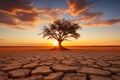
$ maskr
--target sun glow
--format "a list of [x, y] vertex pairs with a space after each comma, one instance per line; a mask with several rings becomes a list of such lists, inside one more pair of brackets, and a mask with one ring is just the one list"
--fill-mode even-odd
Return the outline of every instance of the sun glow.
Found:
[[58, 41], [54, 41], [54, 46], [58, 46]]

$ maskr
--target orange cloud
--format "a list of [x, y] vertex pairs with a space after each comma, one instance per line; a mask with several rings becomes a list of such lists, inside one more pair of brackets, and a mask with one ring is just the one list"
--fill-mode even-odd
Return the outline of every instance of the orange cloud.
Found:
[[39, 9], [38, 13], [39, 12], [40, 12], [40, 16], [44, 17], [43, 18], [56, 19], [61, 18], [63, 11], [61, 8], [52, 9], [50, 8], [42, 8], [44, 9]]
[[87, 0], [67, 0], [68, 5], [68, 9], [64, 11], [67, 13], [69, 13], [73, 16], [77, 16], [82, 13], [87, 11], [91, 8], [88, 6], [94, 3], [94, 1], [92, 0], [88, 2]]
[[[37, 21], [37, 18], [34, 15], [26, 14], [26, 13], [24, 14], [25, 15], [21, 14], [21, 16], [18, 15], [12, 15], [12, 14], [11, 15], [7, 13], [0, 12], [0, 24], [1, 24], [1, 27], [9, 27], [9, 28], [13, 28], [13, 29], [20, 29], [20, 30], [23, 30], [27, 28], [33, 28], [34, 25], [34, 22], [36, 22]], [[26, 27], [23, 27], [23, 26], [26, 26]], [[26, 15], [25, 14], [26, 14]], [[34, 18], [35, 17], [35, 18]]]
[[5, 26], [16, 29], [25, 29], [20, 27], [21, 25], [22, 27], [24, 23], [26, 25], [27, 23], [25, 22], [33, 22], [37, 20], [37, 17], [39, 17], [37, 13], [35, 11], [36, 8], [34, 7], [32, 2], [27, 2], [24, 0], [12, 0], [12, 2], [9, 0], [1, 0], [0, 3], [0, 24], [2, 24], [2, 26]]
[[15, 20], [15, 16], [7, 14], [7, 13], [0, 12], [0, 23], [11, 25], [17, 25], [16, 21]]
[[89, 27], [93, 26], [100, 27], [107, 26], [111, 26], [115, 24], [120, 24], [120, 19], [110, 19], [112, 20], [101, 21], [88, 23], [87, 24], [83, 24], [84, 27]]
[[80, 20], [82, 22], [86, 22], [94, 20], [99, 20], [103, 14], [102, 12], [89, 13], [87, 12], [88, 13], [83, 13], [85, 14], [81, 15]]
[[92, 8], [93, 9], [90, 5], [96, 2], [98, 0], [66, 0], [68, 5], [68, 9], [65, 10], [65, 12], [70, 14], [74, 17], [76, 17], [71, 21], [78, 22], [83, 22], [83, 24], [82, 25], [86, 27], [93, 26], [111, 26], [115, 24], [119, 24], [120, 20], [120, 19], [114, 19], [106, 20], [102, 20], [102, 18], [101, 18], [104, 13], [102, 12], [91, 12]]
[[1, 27], [5, 26], [10, 28], [23, 30], [27, 28], [34, 28], [34, 26], [43, 22], [49, 22], [53, 21], [53, 20], [61, 17], [62, 13], [62, 9], [60, 8], [53, 9], [49, 8], [38, 9], [35, 7], [34, 7], [32, 2], [28, 2], [27, 0], [12, 0], [12, 2], [9, 0], [1, 0], [0, 3], [0, 24], [3, 26]]

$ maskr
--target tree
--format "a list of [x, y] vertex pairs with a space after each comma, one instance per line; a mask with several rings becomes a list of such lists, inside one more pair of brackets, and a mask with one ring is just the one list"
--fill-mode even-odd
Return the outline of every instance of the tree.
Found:
[[51, 24], [49, 24], [49, 27], [46, 27], [46, 25], [43, 31], [43, 38], [47, 37], [49, 39], [54, 39], [58, 41], [58, 48], [56, 49], [62, 50], [60, 49], [64, 49], [64, 48], [61, 43], [64, 41], [70, 39], [68, 38], [73, 38], [78, 39], [80, 36], [79, 32], [78, 34], [77, 31], [79, 29], [81, 29], [81, 25], [80, 27], [78, 23], [76, 23], [63, 19], [60, 20], [59, 18], [58, 20], [56, 20]]

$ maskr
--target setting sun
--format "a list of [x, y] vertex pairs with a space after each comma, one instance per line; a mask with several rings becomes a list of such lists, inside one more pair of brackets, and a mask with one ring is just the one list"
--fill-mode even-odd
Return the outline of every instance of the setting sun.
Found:
[[58, 42], [56, 41], [54, 41], [54, 46], [58, 46]]

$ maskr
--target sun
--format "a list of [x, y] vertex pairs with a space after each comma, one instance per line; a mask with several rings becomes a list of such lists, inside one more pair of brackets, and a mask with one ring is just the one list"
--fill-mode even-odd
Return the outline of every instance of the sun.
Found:
[[58, 46], [58, 41], [54, 41], [54, 46]]

